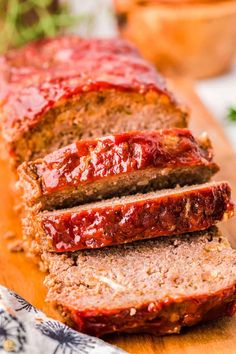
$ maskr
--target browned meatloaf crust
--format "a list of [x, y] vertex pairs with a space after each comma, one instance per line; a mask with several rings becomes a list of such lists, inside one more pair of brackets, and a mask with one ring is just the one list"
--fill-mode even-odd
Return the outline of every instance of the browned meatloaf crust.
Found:
[[236, 309], [236, 252], [214, 227], [208, 231], [196, 233], [195, 236], [185, 235], [181, 237], [168, 237], [155, 240], [141, 241], [132, 244], [106, 248], [99, 250], [93, 250], [76, 252], [70, 255], [66, 254], [44, 253], [42, 258], [49, 269], [49, 274], [45, 282], [48, 289], [47, 300], [57, 305], [69, 323], [80, 331], [99, 336], [112, 332], [150, 332], [157, 335], [172, 333], [178, 333], [182, 327], [194, 325], [202, 321], [210, 320], [227, 315], [232, 315]]
[[68, 209], [52, 211], [45, 211], [38, 214], [28, 215], [24, 222], [25, 235], [39, 244], [41, 248], [47, 251], [63, 252], [89, 248], [97, 248], [130, 242], [141, 239], [174, 235], [206, 229], [222, 220], [226, 220], [233, 215], [233, 204], [230, 199], [231, 190], [227, 182], [213, 182], [195, 186], [166, 190], [107, 200]]
[[210, 141], [205, 135], [196, 140], [188, 129], [171, 128], [157, 131], [143, 132], [138, 131], [113, 135], [96, 139], [80, 141], [58, 150], [40, 159], [24, 163], [18, 168], [19, 178], [19, 184], [22, 189], [25, 201], [28, 206], [43, 210], [52, 210], [58, 208], [76, 205], [90, 201], [121, 195], [147, 191], [151, 188], [157, 189], [173, 187], [178, 184], [182, 185], [206, 182], [219, 168], [213, 161], [213, 154]]
[[[155, 129], [174, 126], [179, 127], [187, 127], [188, 115], [186, 110], [177, 103], [172, 95], [166, 88], [164, 80], [156, 71], [154, 67], [143, 59], [133, 47], [119, 39], [89, 40], [69, 36], [38, 42], [2, 57], [0, 63], [1, 77], [3, 87], [1, 111], [2, 119], [2, 133], [15, 164], [42, 156], [81, 138], [96, 137], [106, 134], [138, 129], [143, 130]], [[38, 56], [31, 61], [30, 56]]]

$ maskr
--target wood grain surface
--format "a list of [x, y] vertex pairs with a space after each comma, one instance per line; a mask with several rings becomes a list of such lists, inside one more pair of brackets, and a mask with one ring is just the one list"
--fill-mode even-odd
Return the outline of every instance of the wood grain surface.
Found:
[[[4, 285], [16, 291], [27, 300], [50, 316], [60, 320], [60, 317], [55, 309], [44, 301], [46, 290], [43, 284], [44, 274], [38, 270], [37, 266], [31, 262], [21, 253], [13, 253], [8, 250], [9, 244], [12, 240], [7, 239], [3, 236], [10, 231], [20, 236], [20, 225], [18, 217], [18, 211], [13, 209], [14, 194], [11, 190], [10, 185], [14, 182], [6, 162], [0, 160], [0, 233], [1, 237], [0, 248], [0, 284]], [[212, 354], [231, 354], [236, 353], [236, 317], [232, 318], [215, 321], [214, 323], [202, 325], [191, 329], [184, 330], [182, 334], [162, 337], [157, 337], [150, 335], [114, 335], [104, 338], [108, 341], [122, 348], [132, 354], [197, 354], [201, 353]], [[203, 131], [207, 131], [212, 139], [215, 150], [216, 160], [221, 165], [221, 170], [216, 177], [217, 180], [227, 180], [231, 183], [233, 190], [233, 197], [236, 201], [236, 157], [221, 128], [214, 118], [209, 114], [194, 92], [192, 85], [188, 82], [180, 82], [176, 81], [173, 85], [176, 92], [179, 92], [180, 97], [190, 108], [192, 112], [191, 127], [195, 133], [199, 133]], [[234, 247], [236, 247], [236, 218], [220, 226], [229, 238]]]

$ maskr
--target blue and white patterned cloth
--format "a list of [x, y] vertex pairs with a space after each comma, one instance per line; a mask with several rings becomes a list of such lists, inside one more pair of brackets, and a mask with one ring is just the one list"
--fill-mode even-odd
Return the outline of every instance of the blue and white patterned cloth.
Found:
[[62, 323], [47, 317], [44, 313], [38, 310], [18, 295], [4, 287], [0, 285], [0, 353], [39, 354], [124, 354], [125, 352], [97, 338], [80, 333], [70, 328]]

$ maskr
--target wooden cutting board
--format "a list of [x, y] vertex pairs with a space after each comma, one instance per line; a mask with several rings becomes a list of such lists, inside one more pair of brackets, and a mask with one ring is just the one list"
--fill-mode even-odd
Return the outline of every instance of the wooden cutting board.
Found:
[[[44, 274], [39, 271], [36, 265], [27, 260], [23, 253], [13, 253], [8, 250], [9, 240], [3, 238], [7, 231], [12, 231], [20, 236], [20, 227], [17, 212], [13, 210], [13, 204], [14, 196], [11, 191], [10, 186], [12, 179], [6, 162], [0, 161], [0, 235], [1, 239], [0, 246], [0, 284], [4, 285], [16, 291], [27, 300], [50, 316], [60, 320], [59, 314], [48, 304], [44, 302], [46, 291], [43, 285]], [[105, 338], [110, 342], [133, 354], [198, 354], [202, 352], [209, 354], [231, 354], [236, 353], [236, 315], [234, 318], [215, 321], [214, 323], [198, 326], [193, 329], [187, 329], [180, 335], [174, 335], [162, 337], [157, 337], [150, 335], [113, 335]], [[197, 134], [203, 131], [207, 131], [214, 142], [216, 161], [221, 165], [221, 171], [216, 178], [218, 180], [223, 179], [229, 181], [233, 188], [233, 196], [236, 201], [236, 157], [221, 128], [214, 118], [209, 114], [196, 95], [191, 84], [187, 82], [176, 82], [173, 84], [175, 92], [179, 92], [180, 97], [190, 108], [192, 112], [191, 128]], [[236, 217], [222, 226], [223, 230], [228, 236], [234, 247], [236, 247]]]

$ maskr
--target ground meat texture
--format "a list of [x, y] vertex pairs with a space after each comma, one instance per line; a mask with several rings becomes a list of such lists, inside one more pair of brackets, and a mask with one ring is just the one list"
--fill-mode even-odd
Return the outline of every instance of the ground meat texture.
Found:
[[203, 321], [212, 320], [219, 317], [233, 314], [236, 309], [236, 251], [232, 249], [225, 238], [215, 228], [192, 235], [184, 235], [180, 238], [176, 237], [162, 238], [156, 240], [140, 241], [132, 244], [113, 247], [100, 250], [81, 251], [73, 254], [63, 254], [43, 253], [42, 258], [49, 272], [45, 282], [48, 289], [47, 300], [56, 304], [68, 323], [78, 330], [87, 333], [98, 336], [113, 332], [148, 332], [158, 335], [174, 333], [179, 333], [182, 327], [191, 326]]
[[42, 212], [38, 214], [29, 213], [24, 222], [25, 236], [35, 240], [43, 250], [58, 252], [73, 251], [81, 249], [97, 248], [130, 242], [137, 240], [156, 237], [173, 235], [202, 230], [206, 229], [220, 221], [228, 219], [233, 216], [234, 206], [230, 198], [231, 191], [227, 182], [213, 182], [201, 185], [162, 191], [113, 199], [85, 205], [69, 209]]
[[[47, 153], [82, 138], [93, 137], [130, 130], [142, 129], [146, 130], [172, 126], [179, 127], [186, 127], [188, 119], [187, 111], [177, 103], [172, 95], [166, 88], [163, 78], [158, 74], [153, 66], [145, 61], [132, 46], [119, 40], [87, 40], [77, 39], [77, 45], [75, 37], [57, 38], [49, 41], [36, 43], [7, 55], [0, 63], [0, 67], [6, 73], [1, 75], [4, 88], [2, 96], [2, 132], [12, 159], [16, 165], [23, 161], [43, 156]], [[30, 54], [37, 52], [37, 58], [30, 62]]]
[[18, 168], [19, 184], [22, 189], [24, 200], [28, 207], [32, 207], [42, 210], [51, 210], [115, 196], [130, 194], [138, 192], [145, 192], [151, 189], [157, 189], [173, 187], [178, 184], [182, 185], [207, 182], [219, 167], [214, 163], [212, 149], [209, 139], [205, 135], [196, 140], [188, 129], [172, 128], [149, 132], [141, 131], [131, 132], [107, 136], [97, 139], [83, 140], [58, 150], [40, 159], [24, 163]]

